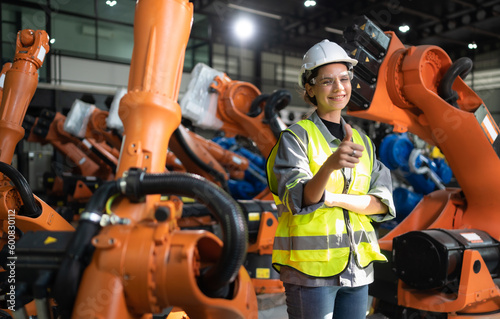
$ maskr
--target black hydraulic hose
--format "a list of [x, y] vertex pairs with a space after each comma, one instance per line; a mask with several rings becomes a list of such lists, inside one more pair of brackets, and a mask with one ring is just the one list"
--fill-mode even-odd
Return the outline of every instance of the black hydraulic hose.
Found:
[[261, 94], [252, 101], [249, 112], [246, 114], [251, 117], [255, 117], [259, 115], [262, 112], [261, 103], [265, 101], [269, 98], [269, 94]]
[[23, 202], [24, 208], [22, 215], [25, 216], [35, 218], [40, 216], [42, 212], [41, 207], [37, 203], [33, 195], [33, 193], [28, 183], [22, 174], [9, 164], [0, 161], [0, 172], [9, 178], [13, 183], [20, 195]]
[[473, 63], [471, 59], [466, 57], [462, 57], [453, 63], [446, 72], [438, 88], [438, 93], [440, 97], [453, 106], [458, 108], [457, 102], [458, 96], [456, 92], [452, 88], [452, 86], [457, 77], [460, 76], [463, 80], [469, 74], [472, 69]]
[[272, 93], [267, 102], [265, 108], [265, 120], [270, 126], [276, 138], [278, 138], [282, 130], [286, 129], [286, 126], [279, 116], [279, 112], [286, 107], [289, 103], [291, 99], [291, 93], [287, 90], [281, 89], [283, 90], [278, 90]]
[[84, 211], [82, 214], [74, 234], [69, 243], [59, 271], [56, 276], [55, 282], [53, 289], [55, 298], [59, 305], [59, 310], [61, 314], [62, 318], [70, 318], [74, 303], [76, 299], [81, 277], [85, 268], [90, 261], [92, 249], [91, 240], [97, 234], [101, 227], [99, 222], [106, 205], [108, 198], [119, 192], [119, 181], [110, 181], [100, 186], [95, 192], [88, 202]]
[[104, 211], [107, 200], [113, 195], [119, 192], [120, 188], [119, 187], [120, 180], [115, 181], [111, 181], [105, 183], [97, 189], [86, 205], [84, 212], [88, 212], [95, 213], [101, 215]]
[[169, 194], [193, 198], [206, 205], [212, 214], [221, 225], [224, 245], [218, 263], [206, 271], [200, 278], [199, 287], [209, 297], [224, 297], [228, 284], [232, 283], [245, 259], [248, 239], [247, 224], [240, 207], [234, 199], [216, 185], [203, 179], [197, 175], [184, 173], [152, 174], [142, 174], [134, 177], [130, 176], [126, 178], [127, 189], [126, 193], [138, 198], [150, 194]]

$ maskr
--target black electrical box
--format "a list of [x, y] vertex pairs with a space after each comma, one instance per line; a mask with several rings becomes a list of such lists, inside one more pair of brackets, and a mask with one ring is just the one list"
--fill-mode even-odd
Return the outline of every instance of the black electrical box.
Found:
[[390, 41], [390, 37], [385, 34], [381, 29], [365, 16], [361, 16], [353, 20], [354, 21], [353, 25], [346, 28], [343, 33], [346, 42], [355, 42], [366, 48], [375, 58], [379, 59], [385, 57]]
[[373, 97], [375, 92], [375, 86], [367, 82], [360, 77], [355, 73], [351, 83], [352, 89], [351, 98], [347, 105], [347, 106], [350, 111], [354, 111], [365, 110], [369, 108]]
[[372, 84], [376, 82], [378, 76], [378, 72], [382, 61], [377, 59], [362, 47], [361, 46], [357, 46], [353, 43], [349, 42], [350, 43], [342, 43], [341, 45], [350, 57], [359, 61], [355, 68], [355, 73], [369, 83]]
[[[409, 232], [393, 239], [393, 263], [396, 274], [405, 284], [417, 289], [446, 289], [452, 292], [456, 292], [459, 286], [464, 251], [469, 249], [478, 251], [493, 278], [499, 277], [500, 243], [483, 231], [472, 229], [459, 229], [455, 230], [439, 229], [426, 230]], [[474, 271], [480, 272], [480, 262], [475, 267]]]

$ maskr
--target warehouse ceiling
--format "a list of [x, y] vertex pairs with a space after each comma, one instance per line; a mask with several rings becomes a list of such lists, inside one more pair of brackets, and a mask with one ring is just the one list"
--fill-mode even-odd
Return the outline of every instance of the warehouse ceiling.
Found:
[[[272, 1], [268, 0], [193, 0], [195, 12], [208, 15], [212, 26], [211, 33], [215, 42], [246, 46], [256, 49], [301, 56], [314, 44], [325, 38], [338, 42], [343, 42], [342, 30], [351, 25], [355, 17], [365, 15], [384, 31], [394, 31], [403, 43], [409, 45], [436, 45], [446, 50], [452, 58], [471, 55], [472, 50], [467, 47], [471, 43], [476, 43], [478, 47], [475, 53], [486, 52], [500, 49], [500, 0], [317, 0], [315, 6], [305, 7], [305, 0]], [[233, 28], [235, 20], [240, 17], [246, 17], [254, 21], [257, 27], [254, 39], [244, 43], [235, 39]], [[399, 31], [400, 25], [407, 25], [411, 28], [406, 34]]]

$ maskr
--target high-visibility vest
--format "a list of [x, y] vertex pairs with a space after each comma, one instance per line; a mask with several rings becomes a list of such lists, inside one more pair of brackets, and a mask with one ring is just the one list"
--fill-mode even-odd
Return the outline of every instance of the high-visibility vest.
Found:
[[[268, 181], [270, 189], [277, 205], [284, 205], [282, 214], [278, 217], [278, 227], [275, 235], [272, 258], [273, 267], [279, 272], [282, 265], [294, 268], [308, 275], [318, 277], [329, 277], [341, 273], [347, 266], [350, 254], [354, 254], [354, 259], [360, 268], [364, 268], [374, 261], [387, 261], [386, 257], [380, 252], [376, 235], [369, 218], [365, 215], [359, 214], [337, 207], [323, 207], [309, 214], [293, 215], [287, 205], [287, 199], [282, 203], [277, 195], [277, 182], [273, 169], [277, 149], [279, 145], [279, 140], [268, 157], [267, 165]], [[294, 125], [286, 130], [295, 135], [302, 144], [307, 145], [307, 154], [311, 171], [315, 174], [326, 160], [337, 148], [332, 149], [316, 125], [311, 120], [301, 120], [295, 128], [301, 127], [307, 131], [308, 141], [302, 141], [293, 130]], [[353, 142], [365, 146], [360, 162], [352, 170], [352, 179], [346, 194], [362, 195], [367, 194], [369, 189], [374, 156], [371, 141], [365, 136], [366, 140], [353, 128]], [[344, 193], [344, 176], [341, 170], [334, 170], [331, 175], [326, 187], [329, 192], [336, 193]]]

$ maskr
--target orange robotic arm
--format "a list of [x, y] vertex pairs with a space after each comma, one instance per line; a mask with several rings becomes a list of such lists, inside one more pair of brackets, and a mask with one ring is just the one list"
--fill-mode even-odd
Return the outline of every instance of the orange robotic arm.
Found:
[[182, 125], [181, 124], [174, 133], [170, 142], [170, 148], [173, 152], [180, 160], [188, 172], [197, 174], [203, 176], [227, 190], [227, 181], [230, 177], [236, 179], [243, 179], [244, 171], [248, 168], [249, 164], [248, 159], [223, 148], [217, 144], [200, 136]]
[[[138, 0], [136, 6], [134, 28], [134, 46], [128, 92], [120, 101], [120, 116], [124, 125], [124, 138], [117, 171], [118, 179], [101, 185], [89, 201], [80, 218], [75, 232], [36, 232], [24, 234], [17, 243], [16, 294], [34, 298], [38, 315], [50, 317], [49, 298], [55, 297], [60, 317], [85, 318], [148, 318], [170, 306], [181, 308], [192, 318], [257, 318], [257, 300], [248, 274], [242, 266], [247, 248], [247, 225], [240, 208], [229, 195], [213, 184], [193, 175], [165, 173], [166, 156], [171, 135], [180, 123], [181, 115], [177, 100], [183, 61], [193, 14], [193, 5], [186, 0]], [[207, 231], [181, 231], [176, 222], [182, 215], [182, 203], [176, 196], [191, 197], [205, 204], [222, 225], [222, 240]], [[24, 313], [24, 298], [14, 306], [15, 312]], [[162, 195], [170, 195], [169, 200], [162, 200]], [[37, 267], [33, 267], [32, 260], [37, 260]]]
[[217, 115], [223, 122], [221, 129], [225, 132], [228, 137], [239, 135], [247, 137], [254, 141], [261, 152], [266, 158], [277, 141], [277, 138], [265, 121], [265, 112], [261, 112], [257, 116], [253, 117], [249, 116], [252, 103], [261, 93], [255, 86], [250, 83], [238, 81], [232, 81], [229, 77], [225, 76], [216, 78], [216, 84], [211, 86], [219, 93]]
[[[74, 228], [55, 211], [33, 194], [23, 175], [10, 165], [12, 161], [15, 148], [24, 135], [24, 130], [21, 125], [28, 106], [32, 98], [38, 82], [38, 69], [42, 64], [48, 49], [48, 36], [45, 31], [22, 30], [18, 34], [14, 62], [5, 64], [0, 75], [0, 200], [0, 220], [2, 224], [0, 246], [10, 251], [10, 267], [3, 263], [2, 275], [12, 274], [12, 265], [15, 265], [15, 258], [16, 240], [26, 232], [47, 230], [56, 231], [70, 231]], [[15, 275], [1, 283], [3, 287], [13, 283]], [[10, 311], [14, 309], [12, 299], [5, 298]], [[9, 292], [3, 291], [4, 297], [9, 296]], [[10, 294], [14, 294], [15, 290], [10, 289]]]
[[[170, 306], [182, 308], [190, 318], [257, 318], [257, 301], [248, 274], [242, 266], [246, 248], [246, 224], [235, 201], [213, 184], [192, 175], [165, 173], [166, 156], [171, 135], [180, 124], [181, 114], [177, 101], [185, 49], [187, 45], [193, 11], [192, 4], [185, 0], [139, 0], [136, 6], [134, 28], [134, 49], [131, 63], [128, 92], [120, 101], [119, 113], [124, 126], [124, 134], [117, 172], [118, 180], [109, 182], [99, 187], [81, 216], [74, 238], [69, 241], [53, 287], [62, 315], [74, 318], [146, 318]], [[224, 230], [223, 243], [213, 234], [203, 231], [180, 231], [176, 223], [182, 212], [182, 204], [175, 195], [192, 197], [201, 201], [219, 218]], [[95, 249], [90, 264], [86, 265], [87, 251]], [[117, 194], [125, 194], [107, 205], [107, 199]], [[102, 215], [105, 205], [112, 215]], [[164, 202], [161, 195], [174, 195]]]
[[230, 177], [236, 179], [243, 179], [244, 175], [244, 171], [248, 168], [249, 164], [248, 159], [233, 152], [229, 150], [226, 150], [216, 143], [212, 141], [206, 139], [191, 131], [190, 130], [190, 135], [200, 144], [204, 146], [208, 151], [228, 172]]
[[10, 69], [6, 72], [0, 109], [0, 136], [2, 136], [0, 147], [0, 161], [10, 164], [16, 145], [24, 137], [24, 130], [21, 125], [27, 109], [36, 89], [38, 82], [38, 69], [43, 63], [46, 54], [49, 50], [48, 42], [49, 38], [46, 32], [42, 30], [35, 31], [28, 29], [18, 32], [16, 43], [16, 53]]
[[111, 163], [113, 167], [116, 167], [119, 154], [119, 150], [121, 146], [121, 137], [112, 131], [107, 129], [107, 119], [109, 112], [98, 109], [95, 105], [83, 102], [83, 101], [76, 99], [73, 104], [68, 114], [64, 123], [64, 130], [69, 133], [81, 139], [86, 139], [107, 161]]
[[73, 227], [63, 219], [52, 209], [32, 194], [31, 190], [23, 176], [10, 166], [17, 143], [24, 137], [24, 131], [22, 124], [26, 111], [35, 91], [38, 81], [38, 69], [42, 66], [45, 56], [49, 49], [48, 42], [49, 38], [46, 32], [42, 30], [35, 31], [27, 29], [17, 32], [16, 51], [13, 63], [5, 64], [0, 75], [1, 92], [0, 117], [0, 160], [1, 164], [0, 183], [0, 216], [0, 220], [4, 221], [4, 230], [7, 231], [7, 221], [13, 218], [17, 220], [16, 226], [22, 231], [46, 229], [61, 230], [69, 230]]
[[91, 150], [92, 145], [89, 141], [82, 140], [68, 133], [64, 129], [64, 124], [66, 117], [60, 113], [56, 113], [46, 110], [44, 110], [32, 128], [27, 141], [37, 142], [43, 144], [50, 143], [70, 161], [66, 161], [62, 164], [73, 168], [74, 173], [86, 176], [94, 176], [104, 180], [112, 179], [113, 175], [111, 167], [95, 154]]
[[200, 175], [222, 187], [227, 189], [227, 181], [229, 178], [228, 174], [222, 165], [216, 160], [205, 146], [205, 144], [200, 142], [196, 137], [196, 134], [181, 125], [180, 125], [176, 131], [174, 132], [170, 141], [170, 149], [181, 162], [188, 172]]
[[[106, 141], [114, 150], [119, 150], [121, 146], [121, 137], [115, 134], [111, 131], [107, 129], [106, 123], [106, 119], [109, 114], [109, 112], [102, 110], [96, 108], [92, 113], [88, 123], [87, 130], [87, 136], [91, 137], [98, 142]], [[117, 158], [119, 154], [115, 154]]]
[[[496, 213], [500, 204], [500, 152], [497, 126], [481, 99], [463, 80], [472, 67], [471, 60], [462, 58], [453, 63], [445, 51], [438, 47], [429, 45], [404, 46], [393, 32], [383, 32], [364, 16], [344, 32], [347, 51], [359, 60], [353, 82], [353, 95], [349, 107], [348, 115], [391, 124], [396, 132], [412, 132], [430, 144], [438, 147], [445, 156], [460, 187], [436, 191], [424, 197], [409, 216], [379, 241], [383, 250], [392, 251], [392, 267], [400, 279], [397, 285], [397, 303], [410, 311], [420, 311], [423, 316], [428, 312], [447, 314], [447, 318], [477, 318], [485, 316], [499, 319], [500, 290], [492, 279], [499, 276], [498, 271], [487, 264], [499, 262], [500, 215]], [[458, 255], [452, 254], [452, 247], [460, 248]]]
[[263, 94], [251, 83], [231, 80], [226, 74], [215, 70], [199, 62], [193, 70], [191, 81], [186, 92], [181, 101], [181, 106], [183, 110], [183, 116], [192, 120], [195, 126], [223, 131], [228, 138], [238, 135], [252, 140], [263, 156], [267, 158], [280, 133], [286, 126], [278, 115], [278, 111], [287, 106], [291, 98], [290, 92], [283, 90], [276, 91], [271, 94]]
[[[393, 32], [376, 36], [386, 38], [387, 47], [378, 74], [371, 105], [351, 104], [348, 114], [353, 116], [391, 124], [397, 132], [412, 132], [431, 144], [437, 146], [445, 156], [465, 196], [468, 208], [443, 227], [449, 227], [452, 223], [454, 228], [478, 228], [486, 231], [496, 239], [500, 239], [500, 229], [494, 225], [493, 220], [500, 222], [500, 215], [490, 213], [500, 206], [500, 197], [495, 195], [496, 190], [500, 189], [500, 152], [497, 126], [483, 102], [476, 93], [468, 87], [459, 75], [462, 60], [453, 63], [445, 51], [438, 47], [425, 45], [414, 47], [405, 47]], [[358, 88], [353, 95], [363, 96], [364, 88], [369, 84], [358, 73], [352, 86]], [[455, 92], [457, 97], [455, 105], [445, 101], [453, 94], [444, 92]], [[482, 165], [477, 165], [479, 157]]]

